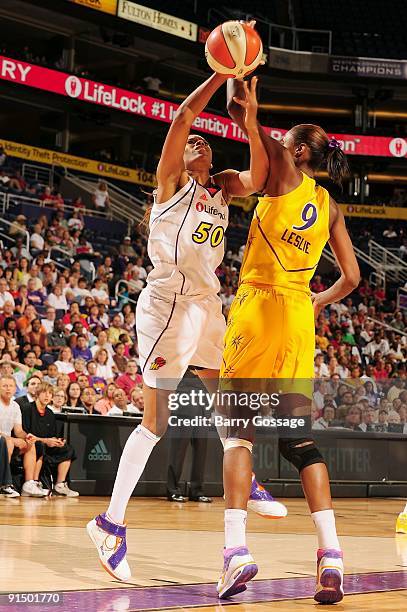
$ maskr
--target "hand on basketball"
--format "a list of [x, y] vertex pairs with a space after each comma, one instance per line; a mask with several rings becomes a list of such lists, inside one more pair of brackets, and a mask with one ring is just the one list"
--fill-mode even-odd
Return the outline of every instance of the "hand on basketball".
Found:
[[249, 131], [252, 129], [257, 129], [257, 117], [258, 103], [257, 99], [256, 90], [258, 80], [257, 77], [252, 77], [249, 85], [245, 80], [243, 83], [243, 88], [245, 95], [245, 100], [237, 97], [233, 97], [234, 102], [235, 102], [244, 108], [245, 112], [244, 121], [246, 129]]

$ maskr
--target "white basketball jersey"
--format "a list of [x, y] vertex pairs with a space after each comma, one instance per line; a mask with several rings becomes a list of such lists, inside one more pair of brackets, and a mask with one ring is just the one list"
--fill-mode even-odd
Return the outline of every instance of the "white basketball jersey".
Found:
[[191, 178], [187, 184], [183, 187], [167, 202], [153, 205], [149, 225], [150, 229], [148, 245], [148, 253], [154, 267], [147, 279], [149, 286], [164, 291], [188, 296], [216, 294], [221, 289], [215, 271], [224, 258], [224, 236], [228, 223], [228, 207], [224, 201], [221, 189], [215, 186], [205, 188]]

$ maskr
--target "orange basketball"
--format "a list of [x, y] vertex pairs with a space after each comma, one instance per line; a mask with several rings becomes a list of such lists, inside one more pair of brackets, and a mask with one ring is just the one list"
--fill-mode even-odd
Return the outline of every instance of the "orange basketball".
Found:
[[228, 21], [216, 27], [210, 34], [206, 42], [205, 51], [206, 58], [209, 65], [214, 71], [232, 77], [243, 77], [254, 70], [259, 64], [262, 58], [263, 52], [262, 42], [257, 32], [247, 24], [236, 21]]

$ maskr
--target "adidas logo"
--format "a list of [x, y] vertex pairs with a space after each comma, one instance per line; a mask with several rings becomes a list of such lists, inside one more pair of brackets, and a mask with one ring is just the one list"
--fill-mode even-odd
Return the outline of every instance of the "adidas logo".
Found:
[[111, 455], [108, 451], [107, 447], [101, 438], [88, 455], [88, 461], [111, 461]]

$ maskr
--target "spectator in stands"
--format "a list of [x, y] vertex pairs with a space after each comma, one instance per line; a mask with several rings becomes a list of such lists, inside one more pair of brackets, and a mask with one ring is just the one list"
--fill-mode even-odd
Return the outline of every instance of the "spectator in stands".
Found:
[[122, 416], [123, 412], [127, 410], [127, 397], [125, 392], [121, 389], [116, 389], [113, 394], [113, 404], [107, 413], [107, 416]]
[[380, 381], [388, 378], [389, 374], [385, 366], [385, 361], [380, 358], [376, 360], [376, 364], [373, 371], [373, 374], [376, 381]]
[[93, 202], [96, 209], [100, 212], [106, 213], [108, 210], [110, 204], [107, 183], [103, 181], [100, 181], [94, 191], [93, 196]]
[[103, 282], [101, 278], [96, 278], [94, 281], [92, 291], [91, 289], [91, 294], [97, 304], [103, 304], [109, 306], [110, 301], [109, 300], [109, 295], [106, 290], [103, 286]]
[[89, 347], [89, 343], [85, 335], [82, 334], [77, 336], [77, 342], [75, 347], [73, 350], [73, 356], [76, 360], [76, 358], [82, 358], [85, 362], [91, 360], [93, 357], [92, 353]]
[[57, 494], [69, 497], [77, 497], [79, 493], [70, 489], [67, 483], [67, 478], [72, 461], [75, 459], [75, 453], [72, 446], [68, 445], [65, 440], [59, 437], [57, 424], [54, 413], [48, 406], [52, 399], [52, 387], [47, 383], [41, 383], [38, 389], [36, 401], [23, 410], [23, 424], [29, 433], [29, 437], [31, 441], [35, 442], [37, 457], [44, 455], [44, 462], [51, 467], [57, 466], [57, 481], [54, 489]]
[[114, 347], [114, 351], [113, 360], [116, 366], [118, 373], [121, 374], [125, 373], [126, 371], [128, 359], [124, 356], [125, 350], [125, 346], [122, 342], [118, 342]]
[[315, 421], [312, 426], [312, 429], [319, 430], [329, 429], [331, 423], [335, 420], [335, 409], [333, 405], [329, 404], [325, 405], [322, 411], [322, 416]]
[[31, 260], [31, 256], [29, 252], [26, 247], [26, 239], [20, 236], [15, 237], [15, 245], [10, 249], [13, 256], [13, 263], [20, 260], [23, 257]]
[[397, 238], [397, 233], [395, 230], [393, 225], [389, 225], [383, 232], [383, 237], [387, 238], [388, 239], [393, 239]]
[[162, 83], [162, 82], [159, 78], [155, 76], [148, 75], [142, 79], [145, 84], [145, 88], [146, 92], [147, 93], [151, 95], [158, 95], [160, 92], [160, 87]]
[[[108, 383], [114, 381], [114, 372], [112, 366], [109, 362], [109, 355], [106, 349], [101, 348], [95, 353], [96, 371], [96, 376], [104, 379]], [[114, 363], [113, 366], [115, 368]]]
[[56, 319], [54, 323], [53, 331], [47, 334], [47, 339], [48, 351], [52, 354], [60, 353], [61, 349], [66, 347], [67, 345], [65, 333], [65, 327], [63, 321], [60, 319]]
[[318, 378], [329, 377], [330, 373], [328, 367], [324, 362], [324, 358], [322, 353], [316, 355], [314, 360], [315, 364], [314, 367], [315, 377]]
[[68, 374], [69, 377], [71, 382], [75, 382], [77, 381], [79, 376], [83, 374], [86, 374], [86, 360], [80, 357], [79, 357], [75, 359], [74, 359], [73, 363], [74, 367], [74, 371]]
[[11, 461], [13, 454], [20, 455], [23, 457], [24, 476], [25, 480], [22, 489], [22, 495], [28, 496], [41, 497], [45, 496], [50, 492], [40, 487], [38, 482], [39, 470], [40, 465], [37, 465], [36, 450], [32, 440], [22, 426], [22, 418], [20, 408], [16, 401], [12, 399], [16, 389], [15, 381], [13, 377], [7, 376], [0, 377], [0, 431], [1, 435], [6, 441], [8, 452], [8, 461]]
[[66, 404], [66, 394], [64, 390], [58, 387], [53, 387], [52, 392], [52, 403], [48, 405], [48, 406], [53, 412], [57, 414], [62, 412], [62, 410]]
[[43, 290], [37, 288], [38, 286], [35, 278], [29, 278], [27, 286], [28, 291], [27, 296], [28, 303], [34, 305], [37, 309], [41, 309], [44, 305], [46, 300], [46, 296]]
[[63, 293], [61, 285], [57, 284], [49, 295], [47, 301], [48, 305], [52, 307], [57, 311], [61, 311], [66, 312], [68, 309], [68, 304], [65, 296]]
[[115, 314], [112, 319], [110, 325], [108, 332], [108, 340], [111, 345], [113, 345], [119, 342], [120, 335], [123, 333], [123, 329], [120, 314]]
[[0, 278], [0, 313], [4, 311], [4, 305], [7, 301], [8, 302], [13, 305], [12, 306], [14, 310], [15, 307], [15, 303], [13, 298], [11, 294], [8, 290], [9, 289], [8, 284], [5, 278]]
[[113, 396], [115, 391], [118, 387], [115, 383], [111, 383], [106, 386], [103, 393], [103, 397], [97, 400], [94, 409], [95, 412], [102, 415], [106, 415], [107, 413], [113, 405]]
[[72, 352], [70, 348], [66, 346], [61, 349], [59, 353], [59, 359], [55, 363], [59, 373], [67, 374], [67, 375], [74, 371], [74, 367], [72, 361]]
[[359, 426], [359, 430], [366, 432], [371, 432], [375, 431], [376, 411], [371, 407], [370, 407], [362, 411], [362, 421]]
[[46, 308], [45, 315], [46, 313], [46, 318], [41, 319], [41, 325], [44, 330], [46, 334], [50, 334], [54, 331], [54, 327], [56, 318], [56, 312], [54, 308], [49, 306]]
[[30, 237], [30, 249], [33, 254], [37, 254], [44, 250], [45, 242], [41, 232], [41, 226], [37, 222], [34, 227]]
[[136, 415], [142, 415], [144, 411], [144, 402], [142, 388], [135, 386], [131, 392], [130, 398], [130, 402], [127, 406], [126, 411]]
[[399, 310], [395, 312], [395, 317], [391, 320], [390, 325], [395, 328], [403, 332], [405, 331], [406, 327], [405, 323], [403, 319], [403, 313]]
[[133, 247], [131, 243], [131, 237], [127, 235], [124, 239], [123, 244], [121, 244], [119, 249], [120, 255], [129, 259], [132, 258], [136, 258], [137, 254]]
[[25, 238], [27, 233], [27, 227], [26, 223], [27, 219], [24, 214], [19, 214], [11, 225], [9, 231], [9, 236], [15, 239], [18, 237]]
[[27, 189], [27, 184], [23, 177], [21, 175], [20, 171], [16, 170], [10, 180], [8, 187], [18, 192], [23, 192]]
[[43, 381], [48, 383], [54, 386], [57, 386], [58, 370], [55, 364], [56, 363], [50, 363], [47, 368], [46, 374], [43, 378]]
[[357, 431], [361, 431], [360, 426], [362, 419], [362, 411], [360, 405], [356, 404], [349, 408], [348, 412], [345, 418], [345, 427], [352, 430]]
[[81, 395], [81, 388], [77, 382], [70, 382], [69, 386], [68, 386], [66, 394], [67, 394], [66, 407], [81, 410], [83, 409], [83, 407], [80, 399]]
[[97, 399], [97, 395], [93, 387], [87, 386], [81, 390], [81, 395], [80, 397], [82, 405], [88, 414], [93, 414], [95, 405]]
[[26, 328], [24, 335], [24, 339], [32, 345], [40, 345], [42, 352], [48, 353], [49, 351], [47, 341], [47, 335], [44, 330], [39, 319], [34, 319], [30, 327]]
[[137, 364], [134, 359], [130, 359], [127, 364], [126, 371], [125, 373], [120, 375], [116, 380], [117, 386], [123, 389], [130, 400], [132, 389], [138, 385], [142, 384], [142, 379], [141, 375], [137, 373]]

